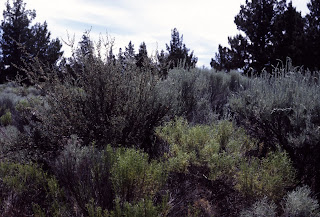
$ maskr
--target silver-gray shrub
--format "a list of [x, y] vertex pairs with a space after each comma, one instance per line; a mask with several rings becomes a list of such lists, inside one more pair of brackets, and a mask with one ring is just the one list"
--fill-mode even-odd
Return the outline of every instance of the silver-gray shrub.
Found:
[[285, 217], [313, 217], [320, 216], [319, 204], [317, 200], [311, 195], [311, 189], [307, 186], [301, 186], [303, 187], [298, 187], [294, 190], [290, 192], [287, 193], [286, 197], [284, 197], [284, 204], [283, 208]]
[[23, 127], [27, 124], [25, 120], [23, 118], [21, 112], [17, 107], [20, 102], [25, 102], [27, 103], [28, 101], [37, 97], [41, 94], [40, 93], [39, 91], [33, 87], [20, 86], [16, 83], [15, 82], [11, 82], [9, 83], [0, 85], [0, 117], [6, 113], [6, 112], [10, 112], [12, 116], [11, 126], [12, 125], [13, 125], [17, 127], [20, 131], [23, 131]]
[[248, 82], [248, 78], [241, 76], [238, 72], [224, 73], [221, 72], [217, 73], [210, 70], [197, 68], [189, 70], [177, 68], [169, 71], [167, 79], [164, 82], [164, 89], [169, 90], [172, 95], [173, 100], [172, 103], [172, 115], [185, 117], [189, 122], [209, 124], [214, 120], [222, 117], [228, 114], [228, 100], [231, 95], [246, 88]]
[[286, 70], [278, 70], [276, 75], [264, 74], [259, 77], [252, 78], [246, 90], [239, 92], [230, 99], [230, 109], [238, 123], [246, 128], [249, 134], [259, 139], [264, 145], [265, 152], [270, 148], [275, 148], [277, 143], [288, 152], [296, 167], [300, 173], [298, 174], [318, 192], [320, 188], [320, 185], [316, 183], [320, 176], [319, 170], [315, 168], [319, 165], [320, 153], [320, 136], [319, 132], [320, 124], [320, 92], [319, 75], [316, 73], [312, 73], [294, 68], [290, 68]]
[[64, 188], [67, 197], [70, 201], [69, 202], [73, 203], [76, 210], [78, 210], [82, 213], [87, 214], [86, 205], [91, 199], [94, 200], [97, 205], [106, 209], [112, 207], [114, 196], [110, 179], [110, 171], [114, 162], [113, 151], [109, 145], [106, 149], [100, 151], [92, 145], [91, 147], [81, 147], [81, 140], [73, 134], [68, 140], [64, 149], [53, 164], [53, 171], [60, 183]]
[[276, 212], [276, 206], [274, 202], [269, 202], [267, 198], [266, 197], [262, 199], [261, 199], [253, 204], [252, 206], [247, 209], [242, 211], [240, 214], [241, 217], [275, 217], [277, 213]]

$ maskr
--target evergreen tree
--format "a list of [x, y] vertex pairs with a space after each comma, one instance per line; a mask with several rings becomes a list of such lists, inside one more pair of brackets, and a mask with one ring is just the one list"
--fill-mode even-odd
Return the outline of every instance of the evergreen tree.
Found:
[[251, 65], [256, 71], [260, 72], [263, 68], [271, 66], [272, 52], [273, 48], [272, 41], [272, 28], [275, 16], [277, 12], [276, 7], [279, 3], [275, 0], [253, 0], [250, 2], [246, 0], [246, 4], [241, 6], [240, 12], [235, 18], [235, 23], [238, 29], [244, 32], [248, 38], [250, 42], [248, 48], [251, 55], [250, 58]]
[[131, 41], [130, 41], [127, 48], [126, 46], [125, 49], [124, 55], [126, 60], [128, 61], [132, 61], [135, 57], [135, 53], [134, 46]]
[[93, 56], [94, 51], [94, 47], [93, 43], [90, 38], [89, 31], [85, 31], [83, 35], [82, 34], [82, 39], [79, 43], [80, 48], [79, 49], [79, 50], [81, 53], [80, 57], [81, 56]]
[[167, 59], [170, 70], [171, 69], [178, 66], [183, 63], [185, 68], [188, 68], [195, 67], [196, 64], [198, 59], [194, 56], [193, 51], [189, 54], [189, 50], [183, 42], [183, 36], [180, 37], [178, 31], [175, 27], [172, 31], [170, 45], [166, 44], [166, 48], [169, 54]]
[[304, 29], [305, 25], [305, 21], [300, 12], [297, 12], [295, 7], [292, 6], [292, 2], [290, 2], [283, 13], [278, 14], [275, 20], [273, 34], [274, 58], [279, 59], [285, 61], [287, 57], [290, 57], [295, 64], [300, 65], [304, 65], [304, 58], [305, 36], [305, 31]]
[[74, 58], [63, 59], [60, 64], [61, 64], [67, 68], [68, 72], [68, 74], [73, 76], [76, 79], [79, 75], [83, 73], [85, 68], [86, 68], [86, 64], [87, 60], [91, 61], [94, 57], [94, 47], [93, 43], [90, 38], [90, 34], [89, 36], [90, 31], [85, 31], [82, 36], [81, 40], [78, 44], [78, 46], [74, 54]]
[[0, 82], [4, 82], [6, 78], [10, 79], [14, 79], [18, 72], [25, 78], [26, 76], [19, 68], [24, 66], [24, 63], [28, 63], [30, 58], [36, 57], [44, 63], [53, 64], [61, 57], [62, 53], [60, 50], [62, 46], [58, 38], [50, 42], [50, 33], [47, 28], [47, 23], [41, 24], [38, 23], [33, 26], [30, 26], [32, 21], [36, 16], [35, 10], [26, 10], [26, 4], [21, 0], [14, 0], [12, 7], [8, 0], [6, 4], [6, 8], [3, 13], [3, 19], [0, 26], [2, 33], [2, 37], [0, 43], [0, 48], [1, 46], [3, 56], [1, 64], [4, 69], [1, 73], [0, 78]]
[[117, 57], [119, 64], [123, 67], [125, 67], [125, 57], [123, 51], [122, 53], [122, 48], [119, 48], [118, 59]]
[[107, 59], [108, 64], [112, 64], [115, 65], [116, 63], [116, 59], [114, 54], [113, 53], [113, 46], [111, 46], [109, 50], [109, 53]]
[[22, 46], [26, 46], [30, 32], [29, 26], [36, 15], [35, 11], [27, 10], [25, 9], [25, 5], [22, 0], [18, 0], [13, 2], [13, 8], [7, 0], [6, 6], [6, 10], [3, 11], [3, 19], [1, 23], [2, 37], [0, 44], [2, 51], [3, 56], [2, 61], [3, 67], [7, 69], [4, 70], [0, 76], [0, 83], [4, 82], [6, 78], [13, 79], [16, 74], [16, 70], [13, 65], [20, 66], [23, 64], [22, 57], [23, 59], [23, 51], [19, 48], [19, 44]]
[[50, 64], [51, 65], [55, 64], [58, 59], [62, 56], [63, 52], [61, 51], [62, 45], [59, 39], [58, 38], [51, 41], [50, 40], [51, 33], [48, 31], [47, 26], [47, 22], [44, 22], [44, 24], [37, 23], [33, 26], [31, 28], [31, 34], [29, 39], [26, 43], [26, 47], [27, 51], [31, 56], [32, 57], [37, 57], [41, 62]]
[[[3, 56], [2, 49], [0, 49], [0, 84], [1, 82], [1, 76], [4, 69], [3, 60]], [[0, 45], [1, 47], [2, 36], [2, 32], [0, 27]]]
[[140, 45], [138, 54], [135, 57], [136, 61], [136, 65], [139, 67], [142, 67], [147, 60], [148, 62], [148, 57], [147, 50], [145, 42], [144, 42]]
[[158, 52], [157, 54], [158, 66], [160, 74], [160, 77], [165, 78], [167, 77], [168, 71], [168, 54], [165, 53], [164, 50], [161, 50], [160, 55]]
[[218, 49], [218, 53], [216, 53], [215, 58], [216, 59], [211, 59], [210, 65], [213, 68], [217, 71], [224, 71], [228, 72], [232, 69], [243, 69], [248, 67], [249, 59], [248, 46], [248, 42], [245, 37], [244, 38], [242, 35], [238, 35], [234, 37], [228, 37], [228, 42], [230, 46], [230, 48], [219, 46]]
[[310, 13], [306, 15], [307, 23], [307, 39], [308, 41], [307, 46], [307, 50], [305, 53], [305, 60], [307, 64], [310, 68], [319, 70], [320, 68], [320, 0], [311, 0], [307, 5], [310, 11]]
[[249, 45], [247, 38], [242, 36], [243, 35], [239, 34], [234, 37], [228, 37], [228, 42], [231, 48], [232, 60], [232, 65], [231, 69], [244, 69], [246, 72], [246, 70], [249, 66], [250, 61], [250, 57], [248, 45]]
[[211, 65], [212, 69], [213, 67], [216, 71], [220, 71], [224, 70], [228, 72], [232, 69], [232, 56], [231, 51], [229, 48], [225, 47], [222, 47], [219, 43], [218, 52], [215, 56], [215, 59], [211, 59], [210, 65]]

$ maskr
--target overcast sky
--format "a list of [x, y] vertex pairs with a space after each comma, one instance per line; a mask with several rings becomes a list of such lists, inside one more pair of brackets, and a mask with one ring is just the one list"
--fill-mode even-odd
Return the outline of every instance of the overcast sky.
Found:
[[[80, 40], [84, 31], [91, 29], [91, 36], [96, 40], [100, 32], [104, 37], [107, 31], [111, 37], [115, 38], [115, 45], [114, 50], [116, 54], [120, 48], [124, 49], [128, 44], [131, 39], [137, 52], [140, 44], [144, 41], [146, 43], [149, 55], [154, 55], [157, 50], [165, 49], [166, 43], [169, 44], [171, 37], [171, 30], [176, 27], [181, 35], [183, 33], [183, 41], [187, 47], [191, 49], [198, 58], [198, 62], [197, 66], [209, 66], [210, 61], [217, 50], [219, 44], [227, 46], [227, 37], [236, 35], [238, 31], [233, 21], [235, 16], [239, 13], [240, 5], [245, 3], [245, 0], [199, 0], [195, 1], [187, 0], [53, 0], [23, 0], [27, 5], [27, 9], [35, 9], [37, 13], [36, 21], [42, 23], [46, 20], [53, 37], [59, 37], [60, 39], [67, 40], [67, 32], [71, 35], [75, 35], [76, 43]], [[292, 0], [295, 7], [304, 14], [308, 12], [307, 6], [308, 0]], [[5, 1], [1, 1], [0, 10], [3, 12]], [[70, 56], [70, 51], [64, 45], [65, 54]]]

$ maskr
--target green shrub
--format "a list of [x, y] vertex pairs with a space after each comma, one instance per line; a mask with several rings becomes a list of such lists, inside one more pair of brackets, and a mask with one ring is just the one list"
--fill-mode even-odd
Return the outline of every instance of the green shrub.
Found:
[[0, 117], [0, 121], [1, 125], [6, 126], [10, 125], [12, 122], [12, 115], [10, 111], [6, 111], [5, 114]]
[[22, 100], [18, 102], [15, 107], [17, 111], [22, 112], [26, 110], [30, 107], [30, 103], [26, 100]]
[[192, 127], [188, 125], [187, 121], [181, 118], [177, 118], [175, 121], [169, 122], [162, 127], [157, 128], [157, 134], [163, 139], [170, 144], [169, 161], [169, 166], [170, 170], [181, 172], [187, 172], [188, 168], [191, 164], [200, 165], [204, 163], [206, 159], [204, 159], [205, 157], [215, 153], [219, 153], [219, 144], [216, 142], [212, 132], [212, 128], [209, 126], [204, 126], [200, 125]]
[[48, 216], [66, 216], [66, 205], [64, 202], [64, 197], [63, 192], [60, 188], [56, 179], [49, 176], [34, 164], [26, 165], [13, 163], [1, 162], [0, 165], [0, 184], [1, 188], [0, 195], [0, 199], [1, 205], [0, 210], [3, 216], [21, 216], [32, 215], [40, 212]]
[[269, 202], [265, 196], [264, 198], [254, 203], [251, 207], [247, 209], [242, 211], [240, 214], [241, 217], [275, 217], [277, 216], [276, 209], [277, 208], [275, 204], [273, 202]]
[[86, 208], [88, 212], [88, 216], [91, 217], [109, 217], [110, 215], [108, 210], [103, 210], [100, 206], [96, 206], [96, 204], [95, 204], [93, 199], [91, 199], [89, 203], [86, 204]]
[[134, 201], [138, 201], [144, 198], [152, 198], [160, 189], [166, 180], [166, 172], [164, 164], [154, 161], [148, 162], [149, 156], [145, 153], [132, 149], [118, 149], [117, 153], [117, 157], [115, 162], [112, 167], [111, 172], [111, 179], [113, 187], [116, 197], [119, 197], [122, 203], [125, 201], [130, 202]]
[[205, 166], [209, 168], [210, 172], [209, 177], [214, 180], [224, 175], [231, 177], [233, 176], [240, 161], [245, 155], [248, 152], [256, 147], [256, 143], [249, 138], [245, 133], [244, 130], [235, 128], [231, 122], [223, 121], [213, 126], [200, 125], [190, 126], [183, 118], [177, 118], [175, 121], [169, 122], [162, 127], [157, 128], [157, 132], [158, 136], [165, 140], [170, 146], [170, 150], [168, 154], [169, 167], [171, 171], [184, 172], [188, 172], [188, 168], [192, 165], [197, 166]]
[[162, 216], [166, 216], [167, 214], [168, 208], [166, 204], [166, 203], [165, 199], [162, 204], [156, 205], [154, 205], [152, 200], [150, 199], [141, 199], [141, 200], [135, 203], [133, 203], [125, 202], [123, 206], [121, 207], [119, 200], [116, 200], [116, 206], [115, 210], [110, 212], [110, 217], [123, 217], [121, 216], [129, 217], [133, 216], [134, 217], [141, 217], [139, 216], [145, 217]]
[[93, 146], [89, 147], [84, 146], [80, 146], [81, 142], [75, 135], [69, 139], [69, 143], [65, 148], [58, 158], [53, 169], [59, 181], [64, 188], [66, 193], [78, 211], [84, 215], [95, 216], [103, 216], [105, 212], [117, 209], [115, 198], [120, 198], [121, 208], [123, 210], [126, 203], [135, 204], [142, 200], [152, 199], [166, 181], [166, 171], [163, 164], [155, 161], [149, 162], [149, 158], [148, 154], [132, 149], [119, 148], [114, 150], [109, 144], [103, 151]]
[[247, 196], [251, 196], [255, 197], [260, 196], [267, 196], [272, 199], [276, 201], [282, 198], [286, 191], [286, 189], [292, 187], [295, 183], [295, 171], [292, 165], [292, 163], [287, 154], [284, 152], [276, 151], [278, 152], [271, 152], [264, 158], [260, 159], [253, 157], [248, 160], [243, 160], [240, 166], [240, 169], [237, 176], [237, 183], [236, 187]]
[[160, 204], [156, 206], [153, 204], [152, 200], [148, 199], [143, 199], [138, 202], [134, 203], [125, 202], [125, 203], [121, 205], [120, 200], [116, 198], [115, 203], [115, 210], [110, 211], [106, 210], [102, 210], [102, 208], [100, 207], [96, 207], [92, 200], [91, 202], [87, 204], [88, 213], [89, 213], [88, 217], [147, 217], [162, 216], [166, 216], [167, 212], [167, 205], [164, 205]]
[[258, 172], [260, 171], [259, 164], [260, 163], [258, 159], [254, 157], [250, 158], [252, 159], [246, 160], [248, 159], [243, 159], [240, 164], [239, 169], [237, 176], [237, 183], [235, 187], [241, 192], [247, 196], [258, 196], [256, 195], [261, 192], [258, 191], [260, 185], [259, 180], [259, 176]]
[[320, 216], [319, 204], [317, 200], [313, 197], [311, 195], [311, 191], [309, 187], [308, 186], [304, 186], [302, 187], [298, 187], [294, 190], [290, 192], [288, 192], [286, 196], [284, 198], [284, 216], [289, 217], [313, 217]]
[[296, 179], [296, 171], [293, 167], [292, 162], [286, 152], [282, 152], [278, 151], [279, 152], [273, 152], [269, 153], [266, 157], [262, 159], [261, 164], [262, 169], [260, 178], [262, 183], [264, 194], [270, 198], [275, 200], [279, 199], [285, 194], [286, 190], [296, 184], [295, 177]]

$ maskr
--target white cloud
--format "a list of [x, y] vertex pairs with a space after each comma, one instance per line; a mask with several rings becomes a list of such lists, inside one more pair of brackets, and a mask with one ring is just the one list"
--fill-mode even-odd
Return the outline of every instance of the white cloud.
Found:
[[[154, 53], [156, 49], [160, 50], [165, 48], [165, 44], [170, 42], [172, 28], [176, 27], [184, 37], [184, 42], [189, 49], [194, 50], [195, 55], [199, 57], [198, 66], [209, 66], [210, 61], [217, 49], [219, 43], [227, 47], [227, 37], [232, 36], [238, 33], [236, 26], [233, 22], [235, 15], [240, 11], [240, 5], [245, 3], [245, 0], [226, 0], [222, 1], [208, 0], [199, 0], [195, 1], [187, 0], [120, 0], [57, 0], [53, 1], [37, 0], [25, 0], [28, 9], [35, 9], [37, 12], [37, 21], [40, 22], [47, 20], [49, 29], [54, 37], [67, 38], [66, 30], [71, 34], [75, 33], [77, 42], [81, 37], [82, 33], [92, 27], [91, 35], [96, 39], [100, 33], [105, 34], [106, 30], [116, 41], [115, 51], [126, 46], [130, 40], [134, 43], [136, 52], [141, 42], [145, 41], [148, 49], [149, 54]], [[307, 0], [293, 0], [293, 5], [297, 6], [298, 10], [307, 10]]]

